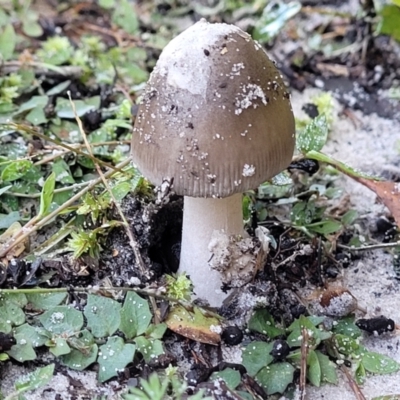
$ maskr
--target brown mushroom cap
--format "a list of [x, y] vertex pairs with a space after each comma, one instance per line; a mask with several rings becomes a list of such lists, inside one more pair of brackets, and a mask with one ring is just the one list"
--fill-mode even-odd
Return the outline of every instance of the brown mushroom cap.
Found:
[[225, 197], [254, 188], [286, 168], [291, 160], [294, 148], [294, 119], [287, 91], [279, 72], [258, 43], [236, 26], [224, 24], [211, 24], [203, 20], [198, 22], [171, 41], [164, 49], [149, 80], [137, 115], [132, 140], [132, 153], [133, 161], [147, 178], [158, 186], [164, 178], [174, 178], [174, 190], [177, 194], [195, 197]]

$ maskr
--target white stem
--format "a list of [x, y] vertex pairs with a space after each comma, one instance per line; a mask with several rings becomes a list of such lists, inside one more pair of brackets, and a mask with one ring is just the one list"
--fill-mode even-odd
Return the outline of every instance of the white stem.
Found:
[[211, 306], [220, 306], [227, 294], [223, 293], [220, 288], [222, 284], [219, 273], [209, 267], [208, 262], [211, 256], [208, 247], [212, 235], [215, 230], [223, 230], [228, 235], [243, 235], [242, 194], [237, 194], [221, 199], [184, 197], [184, 209], [180, 263], [179, 272], [184, 272], [189, 275], [194, 285], [195, 296], [208, 300]]

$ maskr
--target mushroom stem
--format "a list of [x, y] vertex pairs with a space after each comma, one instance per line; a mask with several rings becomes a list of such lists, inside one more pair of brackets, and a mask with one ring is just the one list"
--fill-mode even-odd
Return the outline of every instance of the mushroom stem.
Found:
[[209, 267], [208, 262], [212, 255], [208, 248], [212, 235], [215, 230], [222, 230], [228, 235], [244, 235], [243, 223], [242, 202], [242, 194], [239, 193], [232, 196], [220, 199], [184, 197], [184, 208], [180, 262], [179, 272], [184, 272], [189, 275], [193, 283], [197, 297], [208, 300], [211, 306], [219, 307], [227, 295], [220, 289], [222, 284], [220, 274]]

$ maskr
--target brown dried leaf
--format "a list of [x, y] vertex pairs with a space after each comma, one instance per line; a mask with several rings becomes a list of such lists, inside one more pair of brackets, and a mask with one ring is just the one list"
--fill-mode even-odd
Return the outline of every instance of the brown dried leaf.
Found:
[[219, 320], [215, 317], [205, 316], [198, 307], [193, 307], [193, 312], [186, 309], [182, 306], [179, 305], [172, 307], [166, 320], [165, 321], [169, 329], [183, 336], [198, 342], [214, 345], [217, 345], [220, 341], [220, 334], [221, 328]]
[[400, 183], [393, 182], [387, 181], [381, 181], [371, 180], [359, 177], [353, 177], [354, 179], [370, 189], [370, 190], [374, 191], [383, 203], [389, 210], [392, 214], [398, 227], [400, 228]]
[[[12, 245], [13, 244], [8, 242], [19, 233], [20, 233], [23, 228], [19, 222], [14, 222], [0, 237], [0, 247], [8, 244]], [[7, 265], [9, 260], [13, 258], [18, 258], [29, 246], [29, 242], [27, 238], [24, 241], [16, 245], [8, 252], [6, 257], [2, 261]]]

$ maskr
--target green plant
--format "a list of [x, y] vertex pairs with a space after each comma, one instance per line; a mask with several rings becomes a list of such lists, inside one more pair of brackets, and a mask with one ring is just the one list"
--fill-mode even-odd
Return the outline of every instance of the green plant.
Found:
[[[265, 389], [268, 394], [283, 393], [292, 381], [295, 370], [305, 364], [307, 380], [313, 385], [318, 386], [325, 382], [337, 384], [337, 370], [344, 362], [351, 363], [357, 382], [362, 384], [366, 376], [366, 371], [377, 374], [388, 374], [400, 370], [400, 364], [386, 356], [368, 350], [360, 344], [361, 339], [361, 331], [354, 323], [354, 316], [345, 317], [330, 329], [325, 327], [324, 322], [327, 317], [303, 316], [296, 320], [286, 329], [279, 328], [266, 309], [256, 310], [247, 325], [251, 331], [260, 333], [268, 337], [267, 341], [254, 341], [247, 345], [243, 353], [243, 364], [246, 368], [249, 375], [253, 377]], [[286, 356], [286, 360], [275, 359], [271, 354], [279, 335], [279, 346], [285, 346], [291, 349]], [[302, 351], [303, 345], [307, 349], [306, 356]], [[303, 356], [305, 363], [301, 363]]]
[[[129, 393], [122, 396], [126, 400], [181, 400], [182, 396], [187, 388], [187, 384], [174, 375], [165, 377], [162, 381], [156, 373], [152, 373], [149, 377], [148, 380], [140, 379], [140, 388], [129, 388]], [[196, 394], [186, 398], [190, 400], [211, 400], [211, 397], [203, 397], [203, 391], [201, 390]]]
[[21, 76], [15, 73], [0, 78], [0, 114], [10, 112], [14, 108], [13, 104], [13, 100], [18, 97], [20, 89], [22, 82]]
[[181, 300], [185, 300], [189, 301], [192, 293], [192, 284], [189, 278], [184, 274], [179, 274], [175, 276], [167, 275], [166, 274], [167, 292], [168, 296], [174, 299]]
[[50, 380], [54, 372], [55, 364], [51, 364], [42, 368], [38, 368], [34, 371], [26, 375], [21, 376], [15, 383], [15, 391], [9, 395], [4, 398], [4, 400], [20, 400], [24, 399], [23, 393], [33, 390], [37, 389], [47, 384]]
[[[87, 303], [83, 313], [66, 304], [67, 296], [65, 292], [28, 291], [24, 294], [22, 290], [18, 293], [2, 293], [0, 300], [0, 332], [12, 333], [17, 343], [6, 351], [7, 355], [20, 362], [37, 359], [35, 348], [46, 346], [54, 356], [59, 358], [62, 363], [72, 369], [83, 370], [96, 361], [100, 366], [99, 373], [99, 380], [103, 382], [113, 377], [128, 364], [134, 361], [136, 354], [140, 354], [148, 362], [164, 353], [161, 339], [166, 329], [165, 323], [154, 325], [150, 323], [152, 316], [147, 301], [133, 292], [126, 293], [123, 305], [113, 299], [91, 294], [87, 295]], [[43, 312], [37, 321], [26, 321], [24, 309], [28, 303], [35, 309]], [[115, 335], [118, 329], [124, 334], [124, 338]]]
[[391, 36], [398, 41], [400, 41], [400, 4], [399, 0], [391, 0], [392, 4], [384, 4], [380, 9], [379, 7], [377, 11], [379, 18], [378, 23], [376, 27], [376, 32], [379, 34], [385, 34]]
[[48, 63], [54, 65], [61, 65], [67, 63], [71, 58], [73, 54], [74, 50], [73, 46], [69, 42], [68, 38], [60, 36], [55, 36], [48, 39], [43, 43], [42, 48], [38, 50], [37, 55], [43, 62]]

